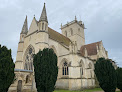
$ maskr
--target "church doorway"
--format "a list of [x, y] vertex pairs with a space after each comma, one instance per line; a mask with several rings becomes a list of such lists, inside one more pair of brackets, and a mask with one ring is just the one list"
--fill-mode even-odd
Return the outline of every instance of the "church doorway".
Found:
[[22, 92], [22, 80], [19, 80], [18, 83], [17, 88], [17, 92]]

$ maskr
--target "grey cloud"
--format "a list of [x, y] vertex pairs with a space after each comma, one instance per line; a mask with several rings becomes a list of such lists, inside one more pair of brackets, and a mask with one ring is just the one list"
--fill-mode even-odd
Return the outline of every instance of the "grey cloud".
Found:
[[[79, 21], [80, 19], [84, 22], [87, 29], [85, 30], [86, 44], [102, 40], [104, 45], [106, 49], [109, 53], [109, 57], [116, 61], [118, 65], [122, 67], [122, 56], [121, 58], [122, 52], [122, 41], [121, 43], [122, 37], [122, 26], [121, 28], [122, 21], [121, 23], [122, 17], [122, 4], [121, 0], [117, 0], [116, 2], [113, 2], [113, 0], [64, 0], [45, 0], [46, 4], [47, 11], [49, 23], [49, 26], [59, 32], [61, 32], [60, 27], [61, 23], [65, 24], [68, 21], [72, 21], [76, 15]], [[34, 14], [36, 15], [36, 19], [38, 20], [41, 14], [43, 6], [44, 0], [43, 1], [37, 0], [0, 0], [0, 28], [1, 26], [0, 35], [0, 44], [4, 45], [8, 46], [7, 47], [12, 49], [12, 55], [15, 62], [17, 50], [19, 38], [19, 35], [21, 31], [22, 26], [24, 22], [25, 16], [28, 15], [28, 25], [29, 27], [33, 18]]]

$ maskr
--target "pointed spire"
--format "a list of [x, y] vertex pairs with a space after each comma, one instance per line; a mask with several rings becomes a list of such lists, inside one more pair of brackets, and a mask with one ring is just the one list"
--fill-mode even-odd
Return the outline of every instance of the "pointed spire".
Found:
[[44, 4], [44, 5], [41, 16], [39, 21], [44, 21], [48, 22], [46, 10], [45, 3]]
[[27, 19], [27, 14], [22, 28], [21, 34], [27, 34], [28, 30], [28, 26]]

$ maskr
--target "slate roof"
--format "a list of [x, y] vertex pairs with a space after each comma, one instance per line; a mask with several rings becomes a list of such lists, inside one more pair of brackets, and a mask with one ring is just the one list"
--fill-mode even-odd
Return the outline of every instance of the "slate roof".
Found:
[[81, 56], [84, 56], [85, 54], [85, 47], [87, 50], [88, 56], [95, 55], [97, 55], [97, 49], [96, 45], [97, 45], [99, 49], [99, 43], [100, 45], [101, 41], [93, 43], [85, 45], [84, 45], [80, 48], [80, 52]]
[[67, 46], [69, 46], [69, 45], [71, 41], [70, 39], [59, 33], [52, 29], [48, 27], [49, 38], [53, 39], [54, 40]]

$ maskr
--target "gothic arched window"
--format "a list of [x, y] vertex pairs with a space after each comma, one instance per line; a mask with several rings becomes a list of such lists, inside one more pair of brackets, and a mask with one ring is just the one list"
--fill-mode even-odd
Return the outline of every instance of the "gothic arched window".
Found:
[[25, 53], [25, 61], [24, 59], [25, 63], [24, 68], [26, 70], [33, 70], [33, 60], [34, 50], [32, 46], [28, 47], [28, 48]]
[[83, 77], [84, 73], [84, 64], [82, 60], [79, 62], [80, 69], [80, 73], [81, 79]]
[[44, 23], [42, 23], [42, 30], [44, 30]]
[[69, 75], [69, 71], [67, 62], [66, 61], [63, 63], [62, 70], [62, 75]]
[[82, 77], [83, 74], [83, 68], [81, 64], [80, 71]]
[[45, 24], [45, 31], [47, 27], [47, 24]]
[[29, 49], [29, 54], [32, 54], [32, 48]]
[[29, 83], [29, 78], [30, 78], [28, 74], [26, 77], [26, 79], [25, 83]]

